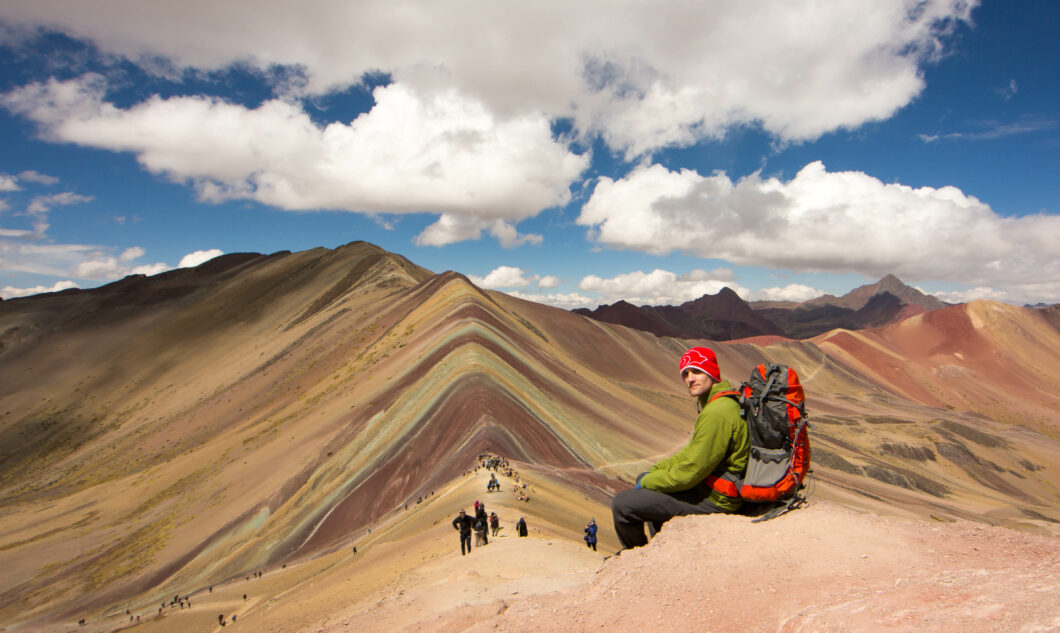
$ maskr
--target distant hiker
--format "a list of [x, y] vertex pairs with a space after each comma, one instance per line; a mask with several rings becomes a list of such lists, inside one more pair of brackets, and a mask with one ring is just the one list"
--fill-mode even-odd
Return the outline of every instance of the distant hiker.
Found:
[[474, 525], [475, 543], [476, 547], [480, 547], [485, 545], [488, 543], [487, 538], [487, 526], [485, 521], [478, 517]]
[[484, 504], [480, 504], [477, 509], [474, 526], [477, 540], [481, 539], [481, 545], [485, 545], [488, 544], [488, 537], [487, 532], [489, 523]]
[[462, 556], [470, 552], [471, 548], [472, 518], [466, 514], [464, 509], [460, 509], [458, 516], [452, 522], [453, 527], [459, 531]]
[[597, 526], [593, 517], [584, 529], [585, 536], [584, 537], [588, 547], [595, 551], [597, 548]]
[[527, 526], [524, 518], [522, 516], [517, 523], [516, 526], [517, 533], [519, 537], [527, 537]]
[[494, 512], [490, 512], [490, 518], [491, 536], [496, 537], [500, 527], [499, 516]]
[[734, 389], [729, 382], [722, 380], [715, 353], [707, 347], [695, 347], [688, 350], [680, 359], [680, 373], [690, 395], [697, 399], [700, 411], [689, 443], [672, 456], [662, 459], [638, 477], [634, 488], [618, 492], [613, 499], [612, 506], [615, 530], [624, 549], [646, 545], [644, 526], [647, 522], [653, 534], [673, 516], [736, 512], [740, 506], [740, 497], [726, 494], [743, 475], [748, 462], [749, 444], [747, 426], [741, 416], [740, 406], [734, 398], [719, 396]]

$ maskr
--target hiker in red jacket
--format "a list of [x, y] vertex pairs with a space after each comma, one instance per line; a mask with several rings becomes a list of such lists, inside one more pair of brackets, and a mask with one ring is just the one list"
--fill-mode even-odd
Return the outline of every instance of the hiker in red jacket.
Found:
[[693, 347], [683, 355], [680, 362], [681, 376], [691, 396], [697, 399], [700, 410], [690, 442], [675, 454], [660, 461], [638, 477], [635, 488], [619, 492], [613, 499], [612, 506], [615, 530], [624, 550], [648, 543], [643, 526], [648, 522], [653, 535], [665, 521], [675, 516], [735, 512], [741, 505], [734, 484], [742, 478], [748, 462], [749, 442], [746, 423], [742, 419], [739, 405], [736, 399], [720, 395], [734, 390], [729, 382], [722, 380], [714, 351], [704, 347]]

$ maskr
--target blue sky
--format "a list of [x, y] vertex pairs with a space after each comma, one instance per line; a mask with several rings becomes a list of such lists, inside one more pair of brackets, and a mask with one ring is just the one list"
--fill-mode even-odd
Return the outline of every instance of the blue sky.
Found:
[[1060, 3], [1045, 1], [884, 0], [643, 3], [564, 3], [336, 1], [254, 3], [4, 0], [0, 15], [0, 296], [7, 298], [71, 287], [94, 287], [134, 273], [154, 274], [223, 253], [295, 251], [365, 239], [437, 272], [456, 269], [486, 287], [566, 308], [612, 303], [677, 304], [730, 286], [745, 298], [803, 300], [825, 293], [841, 294], [890, 273], [949, 302], [985, 298], [1014, 303], [1060, 302], [1060, 84], [1058, 80]]

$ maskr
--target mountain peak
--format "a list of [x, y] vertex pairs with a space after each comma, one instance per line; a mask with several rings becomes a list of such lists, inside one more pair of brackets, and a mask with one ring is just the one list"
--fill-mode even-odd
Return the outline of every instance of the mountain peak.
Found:
[[875, 283], [862, 286], [855, 289], [840, 299], [841, 304], [850, 303], [843, 306], [857, 310], [863, 308], [871, 298], [879, 294], [888, 293], [895, 296], [905, 304], [917, 306], [930, 310], [945, 307], [945, 303], [935, 297], [926, 295], [917, 289], [907, 285], [893, 274], [888, 274]]

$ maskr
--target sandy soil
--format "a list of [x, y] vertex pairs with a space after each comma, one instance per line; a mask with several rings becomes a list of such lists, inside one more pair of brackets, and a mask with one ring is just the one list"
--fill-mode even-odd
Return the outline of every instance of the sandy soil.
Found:
[[927, 523], [857, 513], [824, 501], [772, 521], [753, 525], [746, 516], [689, 517], [672, 520], [648, 546], [603, 560], [575, 542], [548, 537], [504, 538], [463, 558], [450, 550], [395, 582], [300, 630], [327, 633], [356, 630], [365, 633], [392, 631], [448, 632], [644, 630], [742, 632], [936, 631], [940, 632], [1017, 631], [1029, 633], [1060, 631], [1060, 540], [971, 523]]
[[[190, 609], [143, 604], [132, 609], [132, 622], [121, 608], [76, 629], [86, 632], [125, 630], [147, 633], [219, 631], [218, 614], [226, 619], [224, 631], [344, 633], [528, 631], [566, 633], [585, 631], [680, 631], [810, 633], [901, 631], [967, 633], [994, 631], [1037, 633], [1060, 630], [1060, 539], [969, 522], [930, 522], [859, 512], [821, 499], [772, 521], [755, 524], [743, 516], [682, 517], [669, 522], [648, 546], [614, 555], [614, 536], [606, 510], [572, 496], [564, 499], [542, 482], [534, 481], [534, 500], [519, 502], [510, 491], [482, 495], [487, 473], [469, 474], [406, 512], [396, 513], [357, 538], [357, 553], [351, 547], [193, 591]], [[463, 557], [450, 522], [456, 510], [479, 498], [504, 519], [500, 535]], [[547, 514], [582, 521], [582, 513], [595, 515], [601, 527], [601, 551], [586, 548], [576, 525], [539, 519], [535, 513], [545, 507]], [[531, 531], [527, 539], [514, 536], [514, 522], [525, 514]]]
[[[809, 341], [723, 344], [716, 349], [727, 376], [746, 376], [763, 359], [798, 367], [809, 398], [819, 503], [771, 523], [752, 526], [742, 517], [676, 520], [647, 548], [602, 561], [616, 547], [606, 504], [615, 487], [686, 442], [694, 409], [673, 372], [682, 344], [476, 288], [454, 272], [431, 277], [365, 244], [267, 258], [252, 266], [235, 259], [223, 276], [188, 270], [121, 282], [105, 290], [5, 302], [0, 324], [5, 349], [0, 366], [0, 447], [6, 447], [0, 488], [0, 631], [107, 633], [131, 626], [152, 633], [220, 630], [218, 614], [240, 630], [268, 631], [653, 630], [741, 631], [964, 630], [1045, 631], [1058, 629], [1056, 539], [1060, 537], [1060, 378], [1060, 336], [1033, 311], [986, 302], [946, 308], [873, 331], [836, 331]], [[516, 462], [535, 486], [530, 504], [484, 491], [482, 475], [461, 477], [482, 451], [495, 451]], [[496, 542], [461, 558], [450, 520], [478, 497], [500, 513], [505, 530]], [[580, 530], [591, 515], [601, 524], [601, 553], [589, 553]], [[522, 513], [531, 526], [529, 539], [507, 536]], [[1015, 527], [1026, 533], [942, 521], [957, 519]], [[176, 594], [192, 597], [192, 608], [160, 604]], [[404, 505], [436, 490], [423, 504]]]

